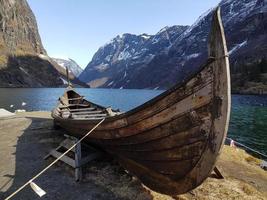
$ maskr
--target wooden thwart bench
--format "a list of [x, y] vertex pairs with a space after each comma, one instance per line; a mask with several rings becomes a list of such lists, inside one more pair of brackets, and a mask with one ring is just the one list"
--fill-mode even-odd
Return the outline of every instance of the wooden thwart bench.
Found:
[[82, 114], [80, 115], [87, 114], [104, 114], [103, 111], [99, 110], [93, 111], [83, 111], [79, 112], [75, 111], [63, 110], [59, 112], [72, 112], [70, 113], [79, 115]]
[[80, 100], [84, 98], [84, 96], [79, 96], [81, 97], [74, 98], [70, 98], [67, 100], [71, 101], [76, 100]]
[[[73, 108], [71, 109], [69, 108], [68, 111], [73, 111], [73, 112], [86, 110], [90, 111], [91, 110], [95, 110], [97, 109], [93, 107], [89, 107], [87, 108]], [[58, 108], [63, 109], [68, 108], [68, 107], [73, 105], [75, 104], [71, 104], [67, 105], [62, 105]], [[74, 105], [78, 105], [80, 104], [76, 104]]]

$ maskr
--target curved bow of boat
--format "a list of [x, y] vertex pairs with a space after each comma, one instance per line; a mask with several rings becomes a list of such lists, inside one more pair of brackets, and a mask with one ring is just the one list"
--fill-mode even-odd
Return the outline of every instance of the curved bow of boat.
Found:
[[[230, 78], [228, 54], [224, 32], [219, 7], [215, 12], [213, 17], [212, 28], [210, 35], [209, 50], [209, 57], [212, 61], [208, 61], [206, 65], [198, 75], [186, 83], [182, 88], [176, 90], [176, 94], [187, 93], [192, 89], [192, 85], [197, 83], [197, 87], [193, 87], [193, 92], [188, 96], [179, 101], [175, 109], [179, 109], [179, 113], [183, 113], [182, 118], [187, 115], [184, 119], [176, 121], [176, 128], [169, 126], [161, 126], [160, 132], [164, 134], [164, 128], [168, 129], [171, 133], [173, 128], [176, 134], [166, 138], [166, 136], [162, 137], [161, 142], [144, 143], [144, 145], [135, 146], [135, 150], [141, 147], [140, 157], [144, 157], [147, 159], [137, 159], [138, 155], [133, 155], [133, 153], [124, 154], [120, 152], [116, 155], [124, 155], [123, 157], [119, 156], [125, 168], [132, 172], [140, 178], [144, 184], [156, 191], [171, 195], [183, 194], [199, 186], [210, 174], [214, 168], [227, 134], [229, 121], [231, 100], [230, 87]], [[153, 153], [143, 150], [148, 150], [149, 146], [153, 149]], [[150, 134], [151, 141], [154, 137]]]

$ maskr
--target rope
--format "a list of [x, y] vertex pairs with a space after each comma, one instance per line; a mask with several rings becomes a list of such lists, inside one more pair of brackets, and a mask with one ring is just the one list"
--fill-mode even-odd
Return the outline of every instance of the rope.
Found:
[[267, 159], [267, 155], [266, 155], [262, 153], [247, 146], [238, 142], [233, 140], [233, 139], [227, 137], [226, 139], [230, 140], [231, 141], [232, 140], [236, 143], [234, 144], [238, 144], [240, 146], [244, 147], [244, 148], [249, 150], [257, 154], [258, 154]]
[[72, 146], [65, 152], [59, 157], [49, 165], [40, 172], [35, 176], [23, 185], [9, 196], [4, 200], [8, 200], [10, 199], [24, 188], [34, 180], [44, 173], [46, 171], [58, 161], [69, 152], [79, 143], [84, 139], [97, 128], [100, 124], [104, 122], [105, 118], [104, 118], [96, 125], [85, 135], [76, 143]]

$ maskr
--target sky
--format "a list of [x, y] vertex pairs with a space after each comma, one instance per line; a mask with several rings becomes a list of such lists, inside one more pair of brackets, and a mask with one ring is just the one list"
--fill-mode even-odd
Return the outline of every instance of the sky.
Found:
[[141, 33], [155, 34], [161, 29], [166, 26], [179, 25], [190, 25], [194, 23], [200, 15], [209, 9], [216, 6], [220, 0], [207, 0], [203, 1], [191, 0], [78, 0], [27, 0], [36, 17], [42, 42], [50, 57], [69, 58], [74, 59], [83, 69], [90, 62], [95, 52], [102, 46], [116, 36], [124, 33], [143, 34]]

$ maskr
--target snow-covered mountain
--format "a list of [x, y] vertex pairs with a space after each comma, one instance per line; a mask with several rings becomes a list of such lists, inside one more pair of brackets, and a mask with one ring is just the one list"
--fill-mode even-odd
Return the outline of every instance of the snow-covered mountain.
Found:
[[55, 62], [65, 69], [66, 69], [66, 67], [77, 77], [82, 73], [83, 69], [73, 60], [69, 58], [68, 59], [58, 58], [52, 58]]
[[[196, 22], [189, 27], [185, 26], [176, 26], [164, 28], [155, 35], [138, 35], [126, 34], [118, 36], [102, 47], [97, 51], [93, 58], [79, 78], [95, 87], [130, 88], [167, 88], [175, 83], [180, 81], [190, 74], [195, 72], [198, 68], [207, 58], [207, 44], [211, 21], [214, 8], [212, 8], [198, 18]], [[264, 74], [267, 72], [265, 65], [267, 54], [267, 21], [266, 17], [267, 9], [266, 0], [222, 0], [219, 4], [225, 29], [231, 63], [232, 81], [235, 90], [249, 87], [249, 82], [257, 82], [266, 83], [263, 87], [267, 90], [266, 82]]]
[[92, 61], [88, 65], [82, 73], [79, 78], [81, 80], [91, 85], [91, 87], [110, 87], [114, 88], [127, 87], [126, 85], [130, 82], [132, 75], [139, 69], [145, 66], [153, 60], [154, 56], [158, 54], [165, 54], [176, 39], [180, 35], [189, 27], [185, 26], [173, 26], [171, 27], [166, 27], [161, 30], [155, 35], [149, 35], [145, 34], [139, 35], [128, 34], [128, 33], [116, 37], [107, 43], [98, 50], [93, 57]]

